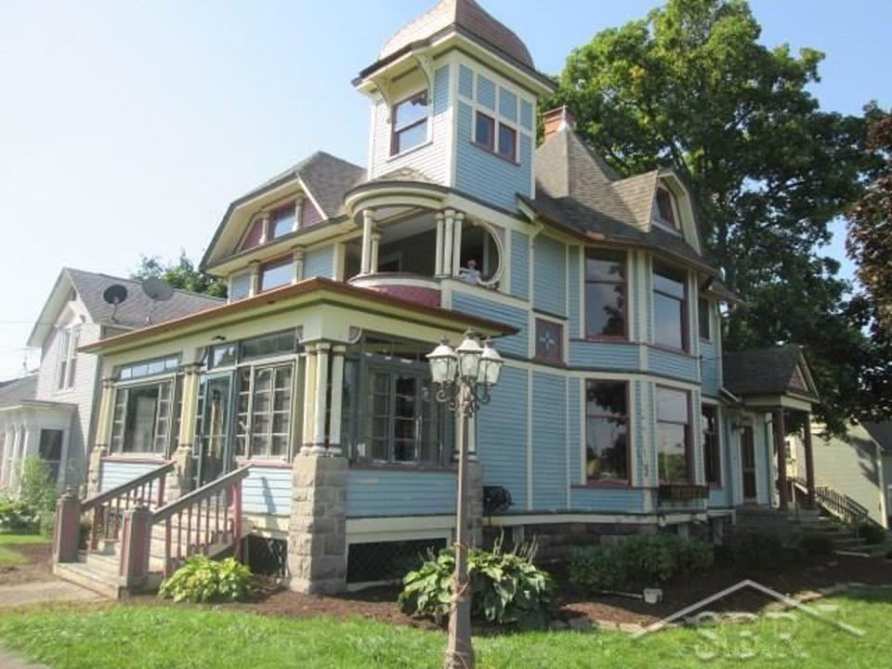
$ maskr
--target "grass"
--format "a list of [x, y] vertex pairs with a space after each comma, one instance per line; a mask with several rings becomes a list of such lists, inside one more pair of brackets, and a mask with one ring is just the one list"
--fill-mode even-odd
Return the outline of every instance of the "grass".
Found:
[[27, 562], [26, 558], [13, 548], [17, 545], [34, 544], [44, 544], [49, 542], [49, 539], [39, 534], [28, 534], [0, 532], [0, 567], [5, 567], [23, 564]]
[[[90, 607], [49, 608], [0, 615], [0, 643], [54, 669], [104, 669], [134, 667], [142, 669], [176, 669], [266, 667], [306, 669], [352, 667], [439, 668], [446, 639], [443, 634], [359, 619], [344, 621], [324, 618], [294, 619], [261, 616], [225, 608], [156, 605], [103, 605]], [[637, 641], [621, 633], [542, 632], [509, 634], [474, 639], [480, 669], [569, 667], [679, 668], [704, 667], [728, 668], [745, 666], [873, 669], [887, 664], [892, 652], [892, 637], [887, 633], [892, 616], [892, 590], [854, 592], [825, 601], [837, 609], [828, 616], [864, 630], [864, 637], [854, 637], [830, 625], [800, 616], [795, 623], [762, 618], [751, 624], [726, 624], [710, 630], [673, 629]], [[718, 658], [708, 662], [697, 656], [717, 652]], [[755, 654], [748, 662], [734, 655], [743, 653]]]

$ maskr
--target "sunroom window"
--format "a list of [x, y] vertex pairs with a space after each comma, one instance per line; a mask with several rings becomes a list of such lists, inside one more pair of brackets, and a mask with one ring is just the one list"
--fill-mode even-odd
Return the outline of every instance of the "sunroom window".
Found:
[[293, 364], [288, 364], [240, 368], [238, 372], [238, 395], [236, 417], [236, 454], [241, 457], [258, 458], [283, 458], [288, 456], [292, 413], [292, 388]]
[[165, 454], [170, 441], [174, 419], [174, 379], [166, 379], [162, 381], [131, 386], [119, 387], [116, 392], [113, 419], [111, 446], [112, 452], [135, 453], [148, 453]]
[[657, 419], [656, 424], [659, 480], [664, 483], [688, 483], [690, 475], [690, 425], [689, 394], [685, 391], [662, 387], [657, 387]]
[[428, 95], [426, 90], [416, 94], [394, 106], [392, 110], [392, 124], [391, 155], [397, 155], [426, 142], [428, 134], [427, 130], [429, 110]]

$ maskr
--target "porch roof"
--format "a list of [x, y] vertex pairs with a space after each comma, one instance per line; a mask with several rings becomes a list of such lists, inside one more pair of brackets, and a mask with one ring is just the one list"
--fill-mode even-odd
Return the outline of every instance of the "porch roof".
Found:
[[806, 361], [799, 346], [794, 344], [770, 348], [726, 353], [722, 357], [724, 385], [730, 392], [751, 402], [756, 398], [787, 396], [807, 402], [816, 402], [819, 398], [818, 393]]
[[505, 324], [439, 307], [432, 307], [382, 293], [376, 290], [358, 287], [325, 278], [315, 277], [286, 286], [261, 293], [255, 296], [192, 314], [188, 316], [101, 340], [81, 347], [81, 351], [95, 353], [127, 348], [161, 338], [168, 338], [233, 321], [239, 321], [254, 315], [259, 316], [276, 308], [302, 307], [325, 303], [342, 305], [358, 311], [373, 312], [385, 311], [395, 317], [453, 330], [475, 329], [487, 336], [499, 336], [517, 333], [516, 328]]

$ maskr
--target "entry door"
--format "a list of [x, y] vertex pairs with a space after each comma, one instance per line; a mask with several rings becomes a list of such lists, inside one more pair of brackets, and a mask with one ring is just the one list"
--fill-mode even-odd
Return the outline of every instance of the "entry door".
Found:
[[743, 487], [743, 497], [745, 502], [755, 503], [757, 500], [757, 490], [756, 467], [754, 439], [754, 432], [752, 426], [743, 426], [741, 433], [740, 441]]
[[199, 440], [200, 447], [198, 461], [198, 484], [202, 486], [217, 479], [232, 469], [233, 461], [231, 443], [232, 374], [223, 374], [204, 378], [202, 385], [201, 418]]

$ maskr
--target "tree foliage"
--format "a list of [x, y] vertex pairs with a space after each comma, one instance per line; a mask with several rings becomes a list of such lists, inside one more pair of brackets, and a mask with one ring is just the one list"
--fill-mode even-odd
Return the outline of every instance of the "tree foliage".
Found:
[[770, 49], [759, 43], [761, 29], [745, 0], [670, 0], [643, 19], [597, 34], [590, 43], [570, 52], [552, 105], [567, 104], [578, 120], [578, 132], [622, 174], [629, 175], [661, 166], [673, 168], [686, 180], [697, 203], [702, 230], [712, 262], [726, 271], [726, 283], [748, 302], [731, 313], [725, 324], [726, 349], [735, 350], [793, 342], [803, 344], [822, 393], [821, 416], [833, 430], [840, 430], [846, 417], [870, 413], [879, 407], [877, 379], [864, 374], [867, 369], [880, 370], [880, 382], [891, 374], [889, 363], [862, 332], [864, 309], [848, 300], [851, 285], [837, 277], [838, 262], [820, 256], [820, 247], [832, 239], [829, 224], [862, 194], [866, 176], [878, 166], [876, 154], [865, 149], [866, 118], [879, 112], [870, 106], [863, 117], [823, 111], [807, 87], [816, 81], [823, 54], [810, 48], [793, 55], [787, 45]]
[[848, 254], [858, 265], [858, 278], [870, 296], [876, 309], [877, 326], [888, 330], [892, 329], [892, 115], [886, 115], [875, 120], [869, 129], [868, 148], [880, 154], [884, 160], [882, 171], [869, 186], [861, 198], [850, 210], [847, 245]]
[[186, 255], [182, 250], [178, 262], [164, 262], [157, 256], [141, 256], [138, 268], [131, 273], [131, 278], [142, 281], [151, 278], [160, 278], [174, 288], [208, 295], [214, 297], [226, 297], [227, 289], [225, 282], [202, 272], [196, 269], [192, 261]]

